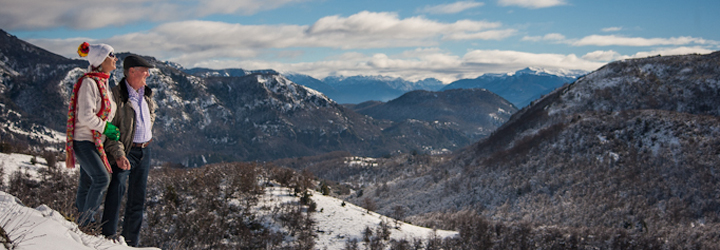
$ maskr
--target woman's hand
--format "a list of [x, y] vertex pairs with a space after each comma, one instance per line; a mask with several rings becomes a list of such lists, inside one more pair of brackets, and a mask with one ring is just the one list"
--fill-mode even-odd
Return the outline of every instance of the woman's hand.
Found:
[[120, 136], [120, 132], [118, 128], [116, 126], [109, 122], [107, 122], [103, 134], [107, 136], [110, 139], [116, 141], [118, 141]]

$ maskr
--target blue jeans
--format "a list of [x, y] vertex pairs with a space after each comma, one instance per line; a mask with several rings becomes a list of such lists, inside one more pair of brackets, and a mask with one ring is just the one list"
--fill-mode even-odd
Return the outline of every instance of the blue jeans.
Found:
[[95, 216], [107, 189], [110, 181], [110, 176], [104, 164], [94, 143], [89, 141], [73, 141], [73, 149], [80, 165], [80, 176], [75, 205], [80, 214], [78, 219], [78, 223], [83, 226], [96, 222]]
[[123, 222], [123, 227], [122, 234], [129, 246], [138, 246], [139, 240], [139, 235], [142, 224], [145, 207], [145, 200], [148, 174], [150, 167], [150, 148], [144, 148], [132, 147], [127, 156], [131, 166], [131, 170], [122, 170], [117, 167], [116, 163], [112, 163], [112, 168], [113, 172], [105, 202], [105, 207], [103, 215], [102, 235], [111, 237], [116, 235], [117, 230], [121, 201], [127, 188], [128, 194]]

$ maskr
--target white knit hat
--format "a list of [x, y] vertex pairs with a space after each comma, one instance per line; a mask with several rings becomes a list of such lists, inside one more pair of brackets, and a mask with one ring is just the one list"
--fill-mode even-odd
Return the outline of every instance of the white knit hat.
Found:
[[89, 62], [91, 67], [99, 67], [110, 53], [115, 50], [109, 45], [105, 44], [93, 44], [91, 45], [85, 42], [79, 46], [78, 50], [78, 54], [82, 57], [86, 57]]

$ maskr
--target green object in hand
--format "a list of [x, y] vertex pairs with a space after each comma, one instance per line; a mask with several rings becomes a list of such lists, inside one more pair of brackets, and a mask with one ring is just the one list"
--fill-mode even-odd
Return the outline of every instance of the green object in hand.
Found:
[[107, 136], [110, 139], [116, 141], [118, 141], [120, 136], [120, 132], [118, 128], [116, 126], [109, 122], [107, 122], [103, 134]]

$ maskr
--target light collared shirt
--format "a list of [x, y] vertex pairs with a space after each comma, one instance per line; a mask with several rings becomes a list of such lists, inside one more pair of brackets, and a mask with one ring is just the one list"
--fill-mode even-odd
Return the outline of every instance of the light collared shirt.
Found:
[[134, 143], [144, 143], [150, 141], [152, 138], [152, 131], [150, 113], [148, 105], [144, 97], [145, 88], [143, 87], [138, 90], [137, 91], [133, 88], [125, 81], [128, 91], [129, 99], [134, 110], [136, 115], [135, 132], [133, 140]]

